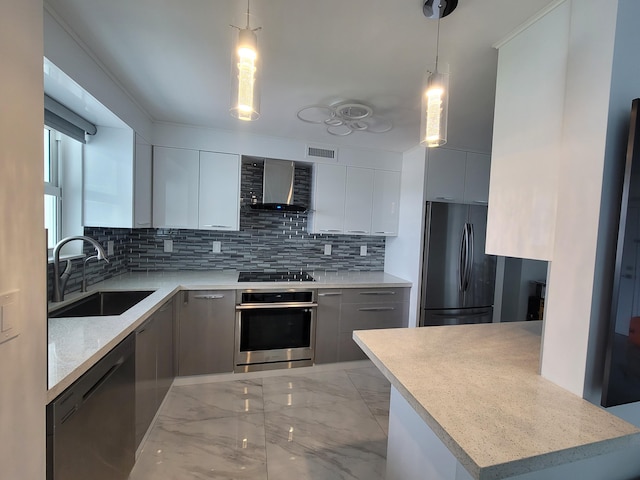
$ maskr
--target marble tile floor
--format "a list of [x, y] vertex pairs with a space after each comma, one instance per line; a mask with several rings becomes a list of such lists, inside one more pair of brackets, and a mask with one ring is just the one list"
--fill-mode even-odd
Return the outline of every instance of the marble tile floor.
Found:
[[171, 389], [140, 452], [129, 480], [247, 479], [252, 480], [371, 480], [384, 479], [390, 384], [369, 361], [330, 365], [248, 374], [225, 375], [203, 383], [186, 384], [185, 379], [179, 379]]

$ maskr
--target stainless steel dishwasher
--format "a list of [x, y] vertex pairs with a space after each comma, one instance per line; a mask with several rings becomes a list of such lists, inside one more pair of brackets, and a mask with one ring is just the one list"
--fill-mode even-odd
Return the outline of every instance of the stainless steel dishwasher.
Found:
[[135, 416], [135, 337], [130, 335], [85, 374], [47, 406], [47, 480], [127, 480], [135, 460], [134, 428]]

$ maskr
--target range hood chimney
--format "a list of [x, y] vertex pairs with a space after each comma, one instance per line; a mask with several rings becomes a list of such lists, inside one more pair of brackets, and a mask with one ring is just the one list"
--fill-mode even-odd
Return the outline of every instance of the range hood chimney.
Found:
[[268, 159], [264, 159], [263, 188], [263, 202], [249, 205], [254, 209], [277, 211], [302, 212], [306, 211], [306, 207], [294, 203], [293, 189], [294, 181], [295, 163], [291, 161]]

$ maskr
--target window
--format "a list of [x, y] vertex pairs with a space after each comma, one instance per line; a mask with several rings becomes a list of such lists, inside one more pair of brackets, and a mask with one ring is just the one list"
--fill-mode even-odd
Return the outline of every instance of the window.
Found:
[[49, 250], [53, 248], [62, 235], [62, 190], [60, 180], [59, 155], [60, 134], [46, 126], [44, 129], [44, 216], [45, 228], [47, 231], [47, 246]]
[[[44, 156], [43, 160], [44, 186], [44, 225], [47, 231], [47, 247], [51, 256], [54, 247], [59, 240], [67, 236], [83, 234], [82, 217], [82, 164], [83, 144], [72, 138], [45, 125], [44, 130]], [[82, 244], [78, 242], [73, 242], [64, 249], [63, 255], [76, 255], [82, 253]]]

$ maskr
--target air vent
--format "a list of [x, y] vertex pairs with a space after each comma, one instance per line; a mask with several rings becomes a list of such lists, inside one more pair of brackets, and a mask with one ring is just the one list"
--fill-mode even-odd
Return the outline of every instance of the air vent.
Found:
[[309, 157], [317, 158], [330, 159], [337, 160], [337, 148], [330, 148], [315, 146], [307, 145], [307, 152], [306, 156]]

